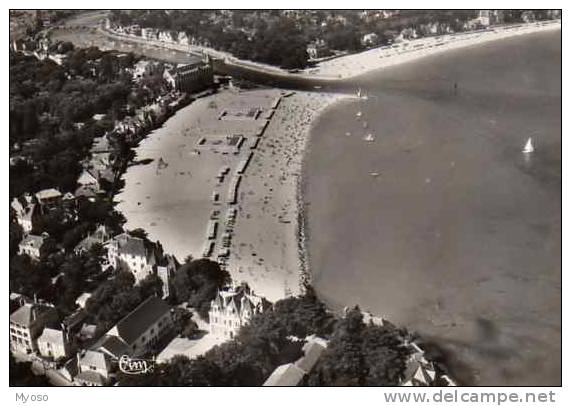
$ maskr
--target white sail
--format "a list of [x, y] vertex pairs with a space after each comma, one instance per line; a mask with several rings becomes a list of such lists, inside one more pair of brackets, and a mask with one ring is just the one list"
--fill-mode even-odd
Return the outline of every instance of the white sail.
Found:
[[528, 140], [526, 144], [523, 149], [523, 153], [530, 153], [534, 152], [534, 146], [533, 148], [532, 138], [528, 138]]
[[359, 110], [356, 114], [357, 117], [361, 117], [362, 116], [362, 112], [360, 111]]

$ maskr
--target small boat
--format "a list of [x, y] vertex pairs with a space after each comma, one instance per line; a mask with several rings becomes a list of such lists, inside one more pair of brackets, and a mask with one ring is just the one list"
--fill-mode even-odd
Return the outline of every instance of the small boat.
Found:
[[356, 114], [356, 117], [361, 117], [362, 116], [362, 112], [360, 111], [359, 110]]
[[375, 172], [370, 172], [370, 175], [374, 177], [378, 177], [380, 174], [381, 173]]
[[532, 142], [532, 138], [528, 138], [528, 140], [524, 147], [522, 151], [524, 154], [528, 154], [534, 152], [534, 147]]
[[365, 142], [366, 141], [369, 142], [373, 142], [375, 140], [374, 136], [370, 133], [368, 134], [364, 137]]
[[350, 132], [346, 132], [345, 135], [347, 136], [351, 136], [351, 133]]

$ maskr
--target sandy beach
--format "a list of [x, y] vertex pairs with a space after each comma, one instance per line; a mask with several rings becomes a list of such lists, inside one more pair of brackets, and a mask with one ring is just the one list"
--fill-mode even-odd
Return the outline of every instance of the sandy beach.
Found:
[[348, 96], [314, 93], [297, 93], [283, 99], [266, 132], [243, 180], [235, 238], [229, 263], [229, 270], [235, 275], [236, 279], [248, 281], [252, 287], [271, 300], [275, 300], [290, 294], [299, 293], [300, 272], [301, 268], [297, 235], [298, 220], [297, 189], [300, 180], [303, 152], [307, 141], [310, 125], [319, 113], [330, 104]]
[[[151, 133], [136, 149], [136, 161], [151, 160], [151, 163], [132, 165], [124, 175], [125, 188], [116, 198], [118, 208], [127, 218], [127, 229], [144, 228], [151, 239], [160, 241], [166, 251], [173, 254], [180, 260], [190, 255], [196, 258], [203, 256], [206, 246], [212, 242], [211, 258], [222, 260], [236, 280], [248, 282], [253, 289], [273, 301], [299, 292], [299, 255], [297, 239], [297, 217], [296, 190], [301, 168], [301, 162], [310, 124], [323, 108], [344, 96], [329, 94], [285, 92], [273, 89], [244, 91], [228, 90], [200, 99], [178, 112], [159, 129]], [[251, 152], [252, 158], [241, 176], [236, 204], [227, 203], [229, 189], [241, 163]], [[232, 142], [232, 136], [243, 137], [239, 152], [235, 152], [226, 142]], [[209, 239], [207, 235], [211, 222], [216, 222], [216, 236]], [[236, 208], [236, 220], [228, 223], [229, 208]], [[224, 238], [229, 238], [228, 255], [224, 254]], [[259, 109], [255, 119], [247, 117], [253, 109]], [[222, 168], [228, 169], [221, 181], [218, 176]], [[219, 194], [219, 202], [213, 202], [213, 193]]]
[[227, 65], [239, 67], [254, 72], [267, 73], [278, 77], [301, 78], [308, 78], [329, 81], [334, 81], [352, 78], [377, 70], [413, 61], [432, 55], [475, 45], [479, 45], [501, 39], [557, 29], [561, 29], [561, 20], [549, 20], [522, 24], [493, 26], [483, 30], [447, 34], [403, 41], [387, 46], [378, 47], [365, 51], [319, 62], [313, 67], [304, 69], [296, 73], [292, 73], [282, 68], [262, 63], [237, 58], [230, 53], [203, 46], [193, 45], [184, 45], [159, 41], [144, 40], [139, 37], [120, 35], [111, 31], [97, 28], [97, 39], [108, 47], [149, 45], [144, 47], [144, 53], [157, 57], [164, 57], [165, 53], [160, 53], [161, 49], [173, 51], [173, 55], [166, 55], [170, 59], [175, 57], [178, 52], [189, 53], [199, 56], [205, 54], [224, 61]]
[[498, 26], [485, 31], [479, 31], [436, 36], [401, 42], [390, 46], [376, 48], [356, 54], [349, 55], [319, 63], [317, 67], [305, 70], [304, 74], [314, 75], [319, 78], [346, 79], [362, 75], [377, 70], [417, 60], [424, 57], [470, 46], [483, 44], [502, 39], [528, 34], [553, 30], [561, 29], [561, 20], [523, 24], [512, 26]]
[[524, 24], [497, 26], [484, 30], [453, 34], [449, 34], [403, 41], [389, 46], [379, 47], [354, 54], [344, 56], [317, 63], [316, 67], [308, 68], [296, 73], [291, 73], [281, 68], [261, 63], [239, 59], [227, 53], [203, 47], [195, 47], [194, 51], [210, 53], [214, 57], [224, 59], [226, 64], [283, 77], [300, 78], [309, 78], [327, 81], [334, 81], [353, 78], [381, 69], [402, 64], [448, 51], [491, 42], [502, 39], [541, 32], [561, 29], [561, 20], [551, 20]]

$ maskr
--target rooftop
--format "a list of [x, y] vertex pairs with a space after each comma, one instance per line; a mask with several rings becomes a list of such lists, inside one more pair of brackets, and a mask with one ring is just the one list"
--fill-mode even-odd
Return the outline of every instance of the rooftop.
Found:
[[10, 322], [27, 327], [31, 325], [45, 312], [52, 311], [54, 308], [33, 303], [25, 304], [18, 309], [10, 315]]
[[43, 244], [45, 240], [47, 237], [47, 235], [38, 235], [28, 234], [22, 241], [20, 244], [22, 246], [29, 246], [33, 248], [40, 249]]
[[115, 330], [117, 336], [130, 345], [134, 343], [147, 329], [171, 310], [170, 306], [162, 300], [154, 296], [149, 298], [141, 304], [134, 310], [117, 323], [117, 324], [111, 331]]
[[84, 351], [86, 352], [78, 354], [78, 364], [81, 366], [92, 366], [98, 368], [96, 369], [101, 369], [106, 370], [108, 366], [107, 361], [103, 353], [91, 350]]
[[63, 331], [50, 328], [44, 328], [44, 329], [41, 335], [38, 339], [38, 341], [40, 341], [59, 344], [64, 345], [66, 340]]
[[115, 359], [119, 359], [123, 355], [129, 353], [129, 349], [118, 337], [109, 335], [105, 335], [102, 339], [97, 342], [92, 348], [100, 352], [103, 352], [109, 355]]
[[50, 189], [46, 189], [38, 192], [36, 194], [37, 199], [41, 201], [41, 200], [48, 199], [58, 198], [62, 196], [61, 191], [60, 193], [57, 189], [51, 188]]
[[264, 382], [263, 386], [296, 386], [300, 383], [304, 376], [304, 372], [295, 365], [291, 363], [282, 365], [275, 369], [268, 379]]

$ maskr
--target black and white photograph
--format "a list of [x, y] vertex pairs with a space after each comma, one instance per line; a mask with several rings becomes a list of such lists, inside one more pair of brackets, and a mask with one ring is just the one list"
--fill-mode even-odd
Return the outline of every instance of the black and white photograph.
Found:
[[[9, 8], [9, 45], [7, 66], [9, 167], [4, 177], [9, 207], [6, 290], [9, 295], [9, 404], [30, 404], [25, 394], [57, 393], [57, 405], [69, 396], [89, 398], [145, 387], [376, 387], [376, 403], [437, 403], [434, 393], [459, 395], [466, 388], [529, 388], [493, 403], [559, 403], [550, 387], [562, 388], [562, 197], [562, 9], [371, 8], [339, 2], [340, 8], [188, 8], [199, 4], [153, 4], [170, 8], [143, 8], [135, 2], [121, 9], [48, 8], [26, 8], [25, 1]], [[382, 398], [390, 386], [392, 394], [427, 393], [426, 398]], [[453, 399], [452, 403], [486, 403], [480, 398]], [[216, 389], [210, 390], [208, 401], [216, 401]]]

